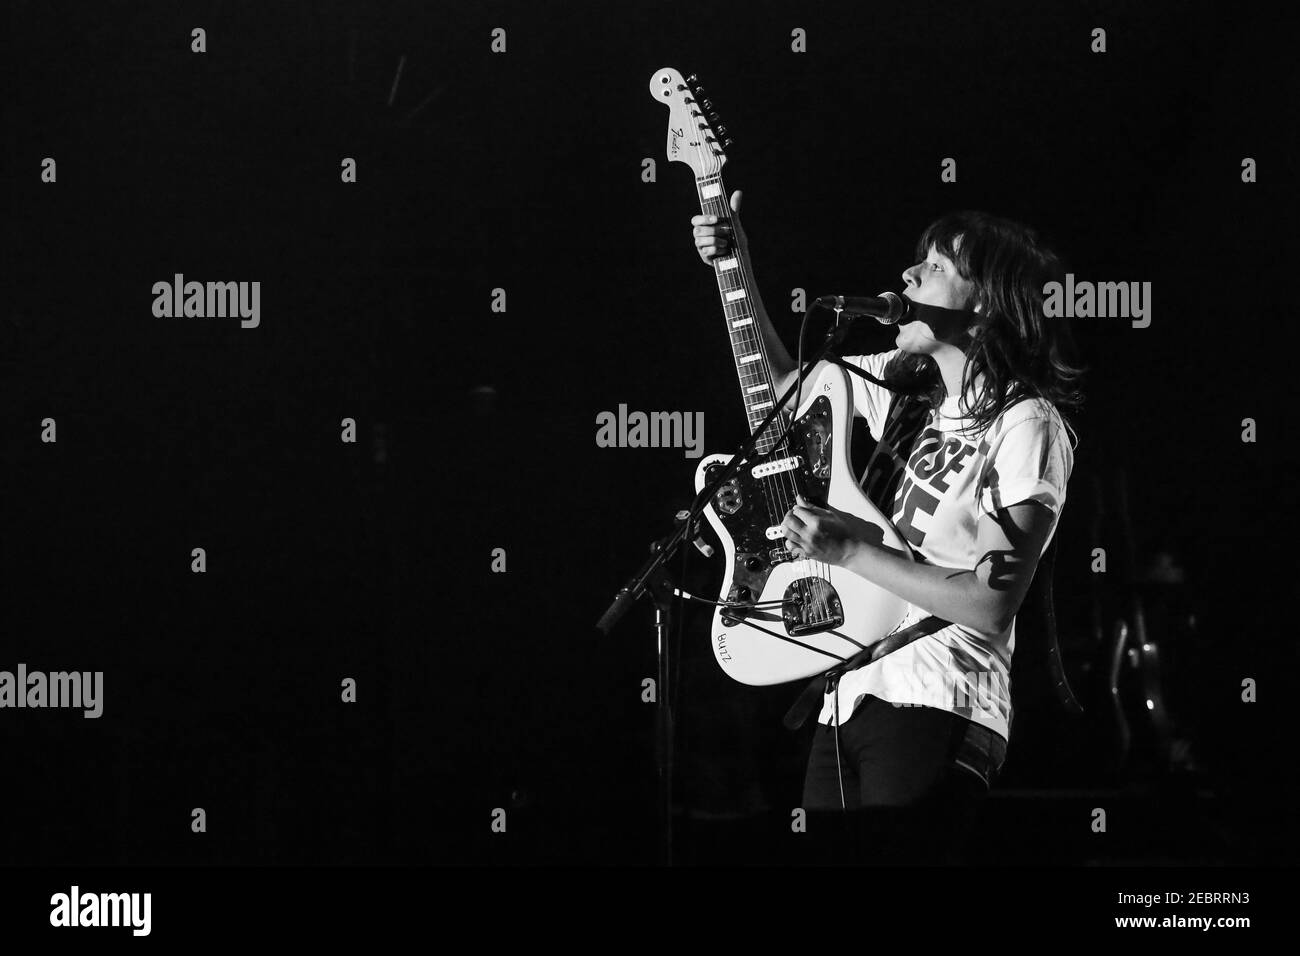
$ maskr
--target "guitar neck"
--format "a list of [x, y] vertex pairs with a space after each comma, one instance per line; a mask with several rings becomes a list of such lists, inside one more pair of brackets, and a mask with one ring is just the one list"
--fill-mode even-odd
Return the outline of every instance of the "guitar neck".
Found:
[[[713, 261], [721, 301], [751, 434], [765, 420], [777, 398], [760, 325], [757, 319], [756, 304], [747, 252], [738, 248], [733, 241], [731, 255]], [[703, 214], [723, 218], [733, 217], [727, 201], [728, 194], [718, 173], [695, 180]], [[769, 428], [760, 438], [756, 448], [760, 454], [767, 454], [776, 446], [777, 434]]]

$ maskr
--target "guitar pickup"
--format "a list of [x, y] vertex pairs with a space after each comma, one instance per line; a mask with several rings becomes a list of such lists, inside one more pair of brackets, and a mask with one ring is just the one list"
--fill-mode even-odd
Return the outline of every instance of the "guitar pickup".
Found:
[[801, 456], [793, 456], [753, 466], [751, 470], [752, 477], [757, 478], [796, 470], [802, 466], [803, 460]]

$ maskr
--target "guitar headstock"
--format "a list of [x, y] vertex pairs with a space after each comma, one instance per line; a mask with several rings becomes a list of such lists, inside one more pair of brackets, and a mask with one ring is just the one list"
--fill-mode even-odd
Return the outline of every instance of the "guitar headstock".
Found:
[[712, 108], [711, 101], [703, 97], [704, 90], [694, 74], [684, 79], [676, 69], [664, 68], [653, 74], [650, 83], [651, 96], [668, 107], [670, 114], [667, 139], [667, 156], [669, 160], [683, 162], [692, 168], [697, 180], [718, 173], [727, 160], [723, 147], [733, 145], [725, 126], [717, 125], [718, 115]]

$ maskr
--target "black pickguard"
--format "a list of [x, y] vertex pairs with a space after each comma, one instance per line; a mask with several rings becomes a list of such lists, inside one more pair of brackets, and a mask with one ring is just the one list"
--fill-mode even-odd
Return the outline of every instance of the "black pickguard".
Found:
[[[782, 538], [768, 539], [767, 529], [782, 523], [798, 492], [815, 505], [827, 505], [831, 474], [834, 418], [830, 401], [826, 396], [818, 396], [794, 423], [784, 442], [764, 457], [744, 464], [739, 473], [718, 490], [712, 502], [718, 517], [733, 543], [735, 559], [732, 587], [724, 599], [751, 604], [761, 594], [775, 565], [792, 559]], [[801, 579], [786, 598], [791, 602], [783, 612], [778, 608], [736, 613], [757, 621], [784, 621], [790, 634], [825, 631], [842, 623], [838, 598], [823, 579]], [[752, 466], [797, 455], [801, 460], [797, 469], [761, 478], [752, 477]], [[711, 481], [723, 466], [716, 463], [705, 468], [705, 481]], [[801, 600], [813, 607], [816, 613], [804, 614], [797, 605]], [[736, 617], [724, 612], [724, 623], [735, 623]]]

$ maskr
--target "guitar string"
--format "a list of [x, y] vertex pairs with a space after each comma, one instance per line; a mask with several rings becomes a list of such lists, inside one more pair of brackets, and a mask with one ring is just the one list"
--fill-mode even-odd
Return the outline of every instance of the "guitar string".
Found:
[[[701, 195], [706, 213], [723, 219], [728, 213], [725, 191], [720, 188], [721, 202], [716, 197], [706, 198]], [[734, 355], [735, 351], [735, 341], [732, 337], [737, 332], [732, 325], [732, 318], [728, 313], [729, 304], [725, 297], [725, 283], [721, 282], [721, 275], [715, 263], [715, 278], [719, 279], [723, 294], [724, 319], [728, 326], [729, 339]], [[702, 171], [706, 168], [706, 164], [711, 168], [713, 157], [706, 154], [705, 139], [702, 134], [696, 142], [695, 149], [699, 166]], [[774, 523], [774, 502], [766, 482], [760, 481], [767, 505], [769, 527]], [[742, 402], [746, 401], [747, 392], [746, 388], [754, 383], [746, 381], [746, 370], [738, 364], [738, 375], [742, 390]], [[721, 187], [720, 172], [715, 171], [705, 175], [718, 175], [718, 186]], [[733, 248], [733, 253], [740, 262], [737, 252]], [[702, 193], [704, 186], [697, 184]], [[747, 333], [741, 333], [743, 340]]]
[[[753, 334], [756, 323], [752, 322], [738, 330], [733, 326], [735, 319], [729, 313], [730, 304], [726, 298], [728, 283], [724, 280], [715, 263], [715, 276], [719, 281], [723, 297], [724, 318], [728, 325], [729, 338], [735, 355], [736, 349], [735, 335], [739, 332], [742, 346], [746, 348], [745, 354], [761, 353], [767, 372], [768, 393], [773, 391], [770, 374], [770, 364], [760, 335]], [[742, 253], [737, 240], [728, 196], [721, 180], [720, 168], [713, 171], [711, 164], [715, 156], [709, 156], [711, 177], [717, 177], [714, 183], [718, 188], [718, 195], [705, 200], [707, 211], [721, 219], [727, 219], [733, 223], [731, 238], [731, 255], [736, 261], [737, 272], [741, 277], [741, 289], [753, 285], [744, 279], [747, 271]], [[767, 476], [755, 479], [763, 492], [768, 514], [768, 526], [772, 527], [782, 522], [790, 507], [781, 507], [781, 497]], [[746, 369], [738, 364], [742, 395], [749, 421], [749, 388], [759, 384], [752, 379], [763, 378], [757, 374], [748, 379]], [[695, 146], [702, 170], [706, 160], [704, 143], [706, 138], [702, 135]], [[774, 402], [776, 395], [769, 395]]]
[[[817, 617], [808, 623], [821, 624], [830, 621], [830, 610], [827, 595], [829, 588], [813, 587], [810, 601], [808, 580], [815, 576], [829, 583], [830, 567], [829, 562], [819, 562], [803, 557], [795, 562], [796, 585], [806, 606], [811, 605]], [[783, 523], [786, 515], [796, 503], [798, 488], [793, 471], [778, 472], [777, 485], [774, 490], [767, 475], [759, 479], [768, 506], [769, 526]], [[720, 168], [713, 173], [720, 193], [705, 203], [716, 203], [719, 208], [713, 214], [733, 222], [731, 237], [732, 255], [736, 260], [738, 271], [742, 278], [742, 289], [753, 285], [737, 241], [728, 197], [721, 183]], [[761, 334], [753, 334], [757, 352], [763, 356], [770, 400], [775, 402], [777, 398], [770, 374], [770, 362]], [[771, 451], [778, 454], [784, 447], [788, 457], [792, 455], [787, 431]], [[705, 158], [705, 137], [701, 136], [695, 148], [702, 170]], [[740, 374], [743, 396], [750, 394], [745, 389], [757, 383], [747, 383], [743, 368]], [[751, 322], [742, 334], [742, 341], [748, 341], [757, 323]], [[730, 327], [733, 318], [727, 314], [726, 288], [724, 283], [724, 315]], [[774, 498], [780, 509], [779, 513], [773, 508]], [[729, 327], [729, 337], [737, 330]], [[795, 409], [788, 414], [795, 416], [799, 411]], [[715, 265], [715, 277], [720, 276]]]
[[[809, 580], [817, 577], [829, 582], [830, 568], [828, 563], [802, 557], [792, 562], [796, 586], [805, 607], [811, 606], [815, 616], [807, 623], [821, 624], [830, 621], [830, 610], [825, 588], [810, 586]], [[763, 487], [768, 504], [770, 527], [782, 522], [795, 503], [798, 488], [793, 471], [779, 471], [775, 490], [768, 476], [757, 479]], [[742, 288], [753, 284], [736, 239], [736, 229], [732, 229], [732, 252], [742, 277]], [[770, 374], [770, 361], [760, 333], [753, 336], [757, 352], [762, 354], [767, 371], [770, 399], [776, 401]], [[729, 198], [721, 184], [720, 170], [716, 172], [719, 195], [716, 199], [721, 217], [730, 218]], [[785, 457], [792, 456], [788, 428], [778, 443], [772, 448], [772, 453], [786, 452]], [[697, 155], [703, 158], [703, 136], [696, 146]], [[743, 389], [748, 385], [743, 372], [740, 377]], [[747, 331], [742, 334], [742, 339], [748, 340], [751, 334]], [[780, 511], [773, 510], [774, 495]], [[789, 412], [792, 416], [798, 414], [796, 409]], [[727, 306], [724, 293], [724, 316]], [[745, 329], [753, 329], [756, 325], [752, 324]]]
[[[767, 500], [768, 512], [768, 524], [784, 523], [785, 517], [794, 505], [798, 490], [798, 486], [791, 471], [778, 472], [776, 489], [772, 488], [770, 477], [765, 476], [758, 480], [763, 487], [764, 496]], [[828, 604], [822, 593], [823, 589], [814, 587], [810, 592], [809, 577], [825, 575], [829, 579], [829, 566], [819, 575], [815, 574], [816, 563], [807, 558], [801, 558], [794, 562], [793, 572], [797, 575], [796, 586], [801, 595], [803, 605], [813, 607], [816, 616], [808, 623], [827, 623], [830, 618]], [[771, 401], [777, 401], [771, 381], [771, 364], [761, 336], [753, 336], [755, 350], [763, 355], [763, 361], [767, 368], [767, 383]], [[753, 285], [736, 239], [736, 230], [732, 229], [732, 252], [745, 285]], [[722, 185], [722, 177], [718, 172], [719, 195], [715, 199], [719, 208], [715, 211], [721, 217], [727, 217], [730, 212], [727, 192]], [[787, 431], [773, 450], [777, 453], [782, 449], [790, 451]], [[694, 148], [703, 161], [703, 137]], [[748, 388], [751, 382], [746, 382], [744, 372], [741, 372], [741, 389]], [[724, 296], [723, 312], [730, 325], [732, 317], [727, 315], [727, 303]], [[742, 341], [748, 343], [751, 334], [746, 330], [742, 335]], [[774, 493], [779, 510], [774, 509]], [[754, 328], [755, 324], [751, 323], [746, 329]], [[797, 416], [798, 409], [789, 413]], [[735, 334], [735, 328], [730, 331]]]
[[[725, 219], [730, 212], [725, 191], [721, 187], [720, 169], [712, 171], [709, 175], [716, 176], [721, 198], [717, 197], [706, 198], [701, 195], [706, 213]], [[721, 282], [721, 275], [715, 262], [715, 277], [722, 285], [724, 318], [728, 326], [729, 342], [735, 355], [735, 341], [733, 337], [737, 330], [732, 326], [733, 319], [728, 313], [729, 304], [725, 297], [725, 282]], [[705, 137], [701, 135], [696, 141], [695, 149], [699, 166], [702, 171], [707, 167], [711, 169], [714, 158], [710, 149], [706, 155]], [[775, 515], [776, 504], [767, 481], [759, 479], [767, 507], [769, 527], [777, 523]], [[746, 389], [756, 383], [747, 380], [746, 370], [738, 364], [738, 375], [742, 390], [742, 402], [746, 402], [748, 394]], [[738, 265], [743, 271], [743, 262], [733, 242], [732, 254], [737, 260]], [[742, 341], [750, 334], [746, 331], [741, 333]], [[696, 184], [702, 194], [703, 186]]]
[[[817, 562], [819, 569], [818, 577], [827, 582], [824, 593], [828, 596], [818, 595], [817, 602], [821, 612], [819, 623], [828, 623], [831, 619], [829, 603], [829, 597], [831, 573], [831, 565], [827, 562]], [[803, 338], [807, 319], [805, 315], [805, 322], [800, 325], [800, 339], [798, 343], [796, 364], [802, 372], [802, 358]], [[811, 472], [811, 462], [808, 468]]]

